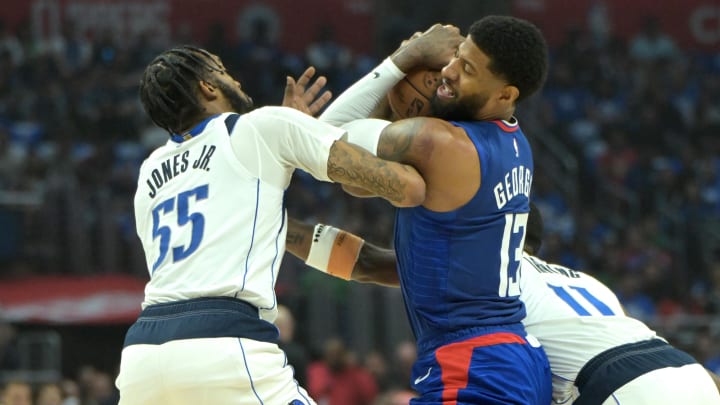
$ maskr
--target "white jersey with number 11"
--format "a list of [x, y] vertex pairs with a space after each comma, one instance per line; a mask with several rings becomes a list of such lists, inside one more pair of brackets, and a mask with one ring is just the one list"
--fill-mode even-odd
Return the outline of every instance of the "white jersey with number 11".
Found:
[[606, 286], [591, 276], [562, 266], [548, 263], [536, 257], [525, 254], [521, 269], [521, 300], [525, 303], [527, 316], [523, 322], [528, 332], [540, 340], [550, 361], [553, 375], [553, 397], [557, 399], [572, 395], [574, 382], [578, 373], [587, 362], [601, 352], [624, 344], [637, 342], [657, 337], [656, 333], [640, 321], [626, 316], [615, 294]]

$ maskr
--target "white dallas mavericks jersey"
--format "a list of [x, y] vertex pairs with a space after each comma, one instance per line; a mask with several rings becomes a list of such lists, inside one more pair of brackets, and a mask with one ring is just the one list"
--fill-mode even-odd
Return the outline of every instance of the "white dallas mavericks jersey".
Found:
[[192, 129], [185, 139], [175, 137], [153, 152], [141, 167], [134, 201], [137, 231], [143, 246], [151, 278], [145, 289], [144, 307], [153, 304], [203, 297], [225, 296], [238, 298], [259, 308], [261, 318], [273, 323], [277, 313], [274, 288], [285, 249], [286, 230], [283, 197], [295, 168], [302, 168], [317, 179], [327, 181], [327, 161], [331, 144], [345, 132], [320, 122], [298, 111], [282, 107], [265, 107], [240, 116], [229, 136], [225, 123], [228, 113], [211, 117]]
[[541, 342], [549, 359], [553, 376], [553, 399], [560, 404], [569, 399], [574, 389], [573, 385], [578, 373], [587, 362], [601, 352], [628, 343], [632, 343], [657, 337], [655, 332], [650, 329], [642, 322], [626, 316], [615, 294], [605, 285], [587, 274], [554, 264], [550, 264], [538, 258], [526, 254], [523, 259], [521, 281], [521, 300], [525, 303], [527, 315], [523, 322], [527, 331]]

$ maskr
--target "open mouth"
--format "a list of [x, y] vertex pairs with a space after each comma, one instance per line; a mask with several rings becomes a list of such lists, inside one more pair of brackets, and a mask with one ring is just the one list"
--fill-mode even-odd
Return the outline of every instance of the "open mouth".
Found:
[[447, 99], [456, 97], [455, 96], [455, 91], [450, 87], [445, 79], [443, 79], [442, 83], [438, 88], [436, 92], [436, 93], [438, 97]]

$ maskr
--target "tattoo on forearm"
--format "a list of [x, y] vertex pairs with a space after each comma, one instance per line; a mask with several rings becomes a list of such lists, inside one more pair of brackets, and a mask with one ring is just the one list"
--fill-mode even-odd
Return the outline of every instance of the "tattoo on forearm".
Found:
[[355, 149], [339, 147], [337, 143], [332, 146], [330, 156], [328, 160], [328, 176], [335, 181], [363, 188], [391, 201], [403, 201], [406, 186], [397, 170], [407, 170], [377, 159], [369, 153]]
[[305, 240], [305, 235], [301, 232], [294, 232], [288, 231], [286, 238], [286, 245], [302, 245]]

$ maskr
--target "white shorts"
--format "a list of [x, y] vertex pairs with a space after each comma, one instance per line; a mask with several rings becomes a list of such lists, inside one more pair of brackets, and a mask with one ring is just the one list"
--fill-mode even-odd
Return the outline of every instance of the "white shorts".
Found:
[[120, 393], [120, 405], [214, 405], [275, 404], [310, 405], [315, 403], [295, 380], [293, 369], [287, 362], [285, 353], [275, 344], [248, 339], [227, 337], [175, 340], [159, 345], [138, 344], [125, 347], [122, 352], [120, 370], [116, 383]]
[[713, 380], [704, 368], [698, 364], [690, 364], [680, 367], [668, 367], [651, 371], [636, 378], [616, 390], [602, 405], [707, 405], [720, 404], [720, 394]]

